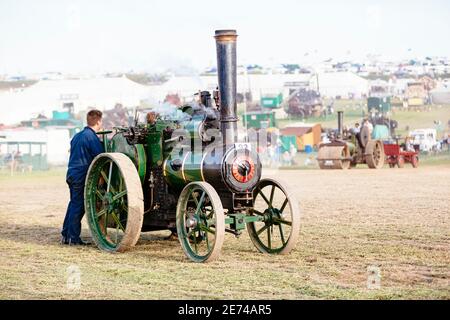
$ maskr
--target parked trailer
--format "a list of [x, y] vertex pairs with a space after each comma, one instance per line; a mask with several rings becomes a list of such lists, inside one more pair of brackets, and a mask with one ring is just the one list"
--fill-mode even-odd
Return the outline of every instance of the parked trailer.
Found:
[[390, 168], [394, 168], [396, 166], [403, 169], [405, 163], [411, 163], [412, 167], [417, 168], [419, 164], [419, 158], [417, 150], [413, 151], [406, 151], [399, 145], [397, 140], [397, 144], [384, 144], [384, 151], [386, 158], [386, 163], [388, 163]]

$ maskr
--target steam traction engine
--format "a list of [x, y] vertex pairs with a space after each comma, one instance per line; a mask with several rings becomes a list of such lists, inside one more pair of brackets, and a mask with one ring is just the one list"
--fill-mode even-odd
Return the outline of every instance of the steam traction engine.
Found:
[[317, 159], [320, 169], [348, 169], [354, 167], [358, 164], [367, 164], [370, 169], [379, 169], [383, 167], [385, 158], [383, 143], [380, 139], [371, 139], [371, 133], [368, 126], [363, 126], [360, 132], [356, 134], [351, 132], [344, 132], [343, 127], [343, 112], [338, 110], [338, 130], [337, 135], [334, 135], [329, 143], [321, 143], [319, 147]]
[[212, 261], [219, 256], [226, 231], [237, 236], [246, 228], [254, 245], [262, 253], [286, 254], [294, 247], [299, 231], [299, 213], [297, 201], [284, 185], [272, 178], [261, 179], [262, 167], [258, 156], [248, 143], [237, 143], [236, 90], [236, 32], [232, 30], [218, 30], [215, 35], [217, 52], [219, 89], [212, 100], [209, 92], [201, 92], [198, 104], [182, 107], [182, 117], [163, 117], [152, 114], [149, 122], [141, 124], [136, 121], [134, 126], [117, 128], [111, 139], [106, 138], [112, 131], [101, 132], [106, 152], [97, 156], [90, 166], [86, 180], [85, 193], [85, 206], [88, 223], [93, 239], [99, 248], [111, 252], [122, 252], [136, 245], [141, 231], [170, 230], [176, 233], [183, 250], [187, 257], [196, 262]]

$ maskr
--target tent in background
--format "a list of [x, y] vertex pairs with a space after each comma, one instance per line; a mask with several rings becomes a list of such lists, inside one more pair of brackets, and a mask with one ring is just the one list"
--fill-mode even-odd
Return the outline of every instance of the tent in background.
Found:
[[7, 124], [15, 124], [41, 114], [51, 118], [53, 110], [62, 111], [63, 103], [73, 103], [75, 113], [86, 110], [90, 107], [94, 107], [103, 110], [113, 108], [118, 102], [125, 107], [134, 107], [139, 106], [141, 100], [152, 97], [150, 87], [142, 85], [132, 81], [125, 77], [119, 77], [117, 78], [102, 78], [67, 80], [42, 80], [35, 84], [19, 92], [6, 92], [0, 94], [0, 123]]

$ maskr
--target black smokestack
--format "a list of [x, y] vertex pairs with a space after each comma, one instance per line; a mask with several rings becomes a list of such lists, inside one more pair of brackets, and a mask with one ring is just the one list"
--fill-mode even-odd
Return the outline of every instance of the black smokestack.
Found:
[[236, 44], [237, 34], [235, 30], [216, 30], [215, 33], [217, 56], [218, 82], [219, 84], [220, 109], [221, 119], [221, 130], [224, 140], [225, 145], [229, 145], [237, 141], [237, 105], [236, 103], [237, 81]]
[[338, 137], [341, 138], [342, 138], [343, 134], [343, 111], [338, 111]]

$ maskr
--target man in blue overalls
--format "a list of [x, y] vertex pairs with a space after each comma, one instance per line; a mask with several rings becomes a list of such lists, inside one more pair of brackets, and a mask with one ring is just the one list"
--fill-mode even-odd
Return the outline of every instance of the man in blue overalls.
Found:
[[61, 243], [72, 245], [86, 245], [80, 238], [81, 228], [81, 223], [84, 213], [84, 188], [86, 175], [89, 167], [92, 161], [96, 156], [105, 151], [102, 144], [96, 133], [102, 128], [102, 112], [98, 110], [92, 110], [87, 113], [87, 125], [82, 131], [78, 133], [72, 138], [71, 143], [70, 155], [66, 180], [70, 190], [70, 199], [63, 225]]

